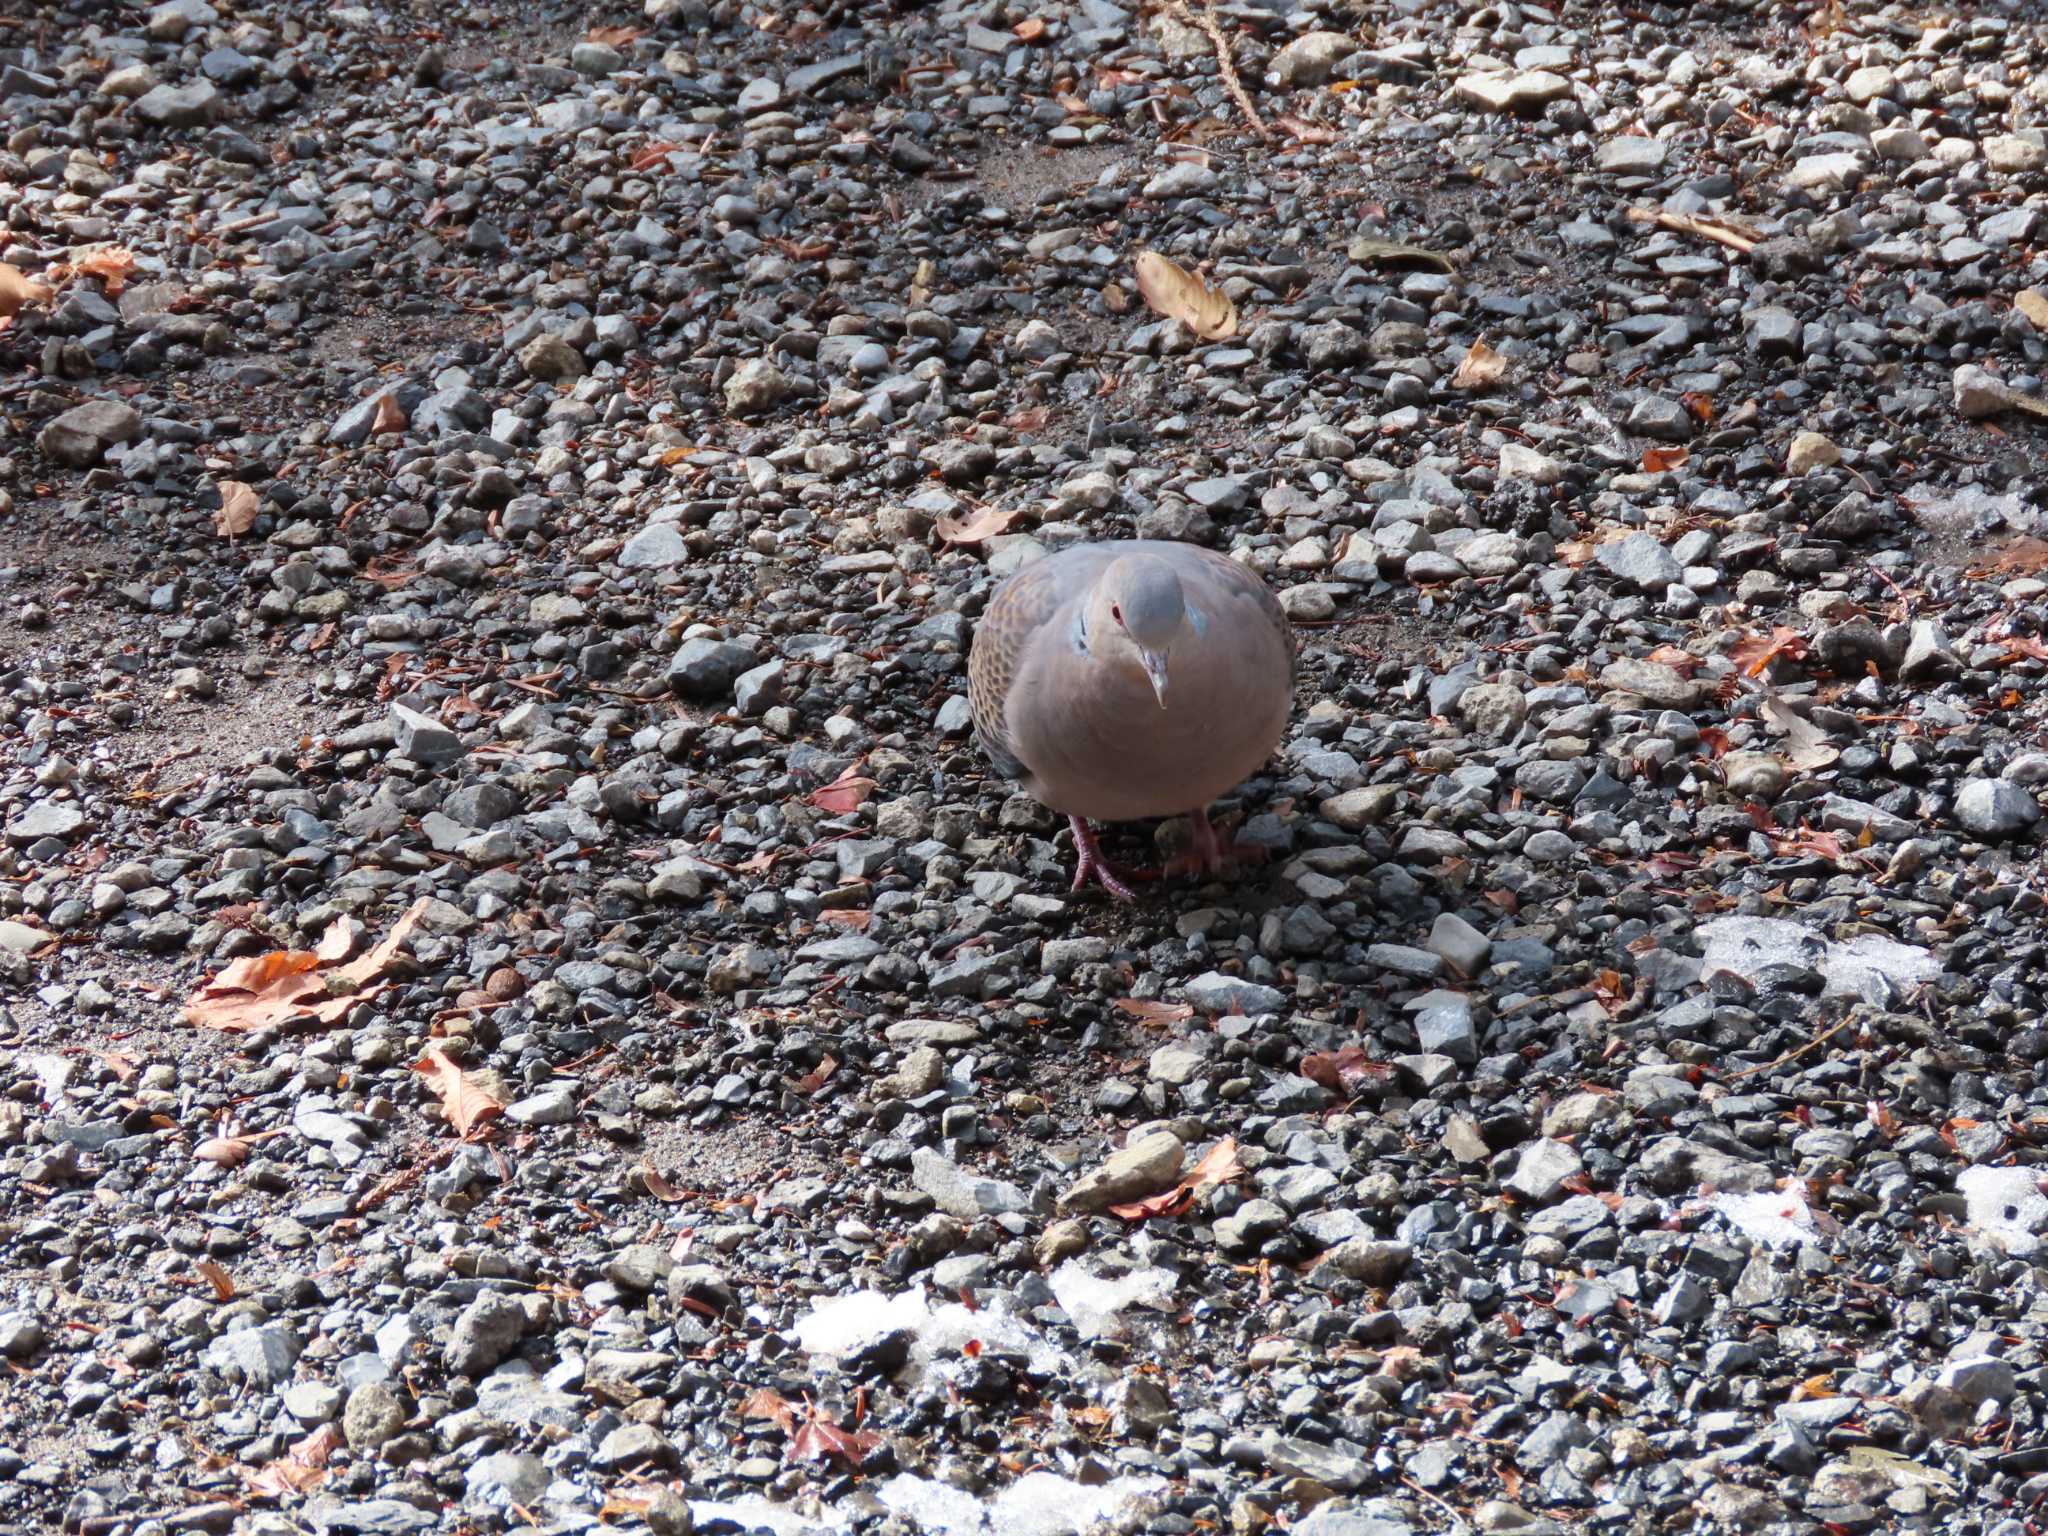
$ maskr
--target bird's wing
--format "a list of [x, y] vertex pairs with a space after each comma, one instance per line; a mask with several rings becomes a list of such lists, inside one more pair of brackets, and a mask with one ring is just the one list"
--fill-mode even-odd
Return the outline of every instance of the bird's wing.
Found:
[[1285, 688], [1291, 693], [1299, 667], [1291, 624], [1270, 586], [1252, 569], [1215, 552], [1190, 546], [1166, 546], [1176, 551], [1184, 588], [1194, 587], [1198, 603], [1212, 610], [1218, 623], [1230, 632], [1243, 634], [1248, 645], [1255, 645], [1260, 634], [1272, 636], [1286, 660]]
[[1029, 646], [1055, 624], [1070, 602], [1086, 591], [1093, 574], [1092, 566], [1050, 556], [1026, 566], [1007, 579], [992, 598], [976, 629], [969, 665], [970, 699], [977, 741], [1002, 777], [1024, 779], [1030, 770], [1015, 754], [1005, 718], [1012, 688]]

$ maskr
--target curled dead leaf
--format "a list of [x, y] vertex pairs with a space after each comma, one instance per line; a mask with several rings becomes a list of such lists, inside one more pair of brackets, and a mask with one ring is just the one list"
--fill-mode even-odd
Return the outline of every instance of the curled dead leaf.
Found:
[[1840, 758], [1840, 750], [1831, 743], [1824, 732], [1810, 721], [1792, 711], [1781, 699], [1772, 695], [1759, 706], [1758, 715], [1773, 733], [1784, 738], [1786, 764], [1796, 771], [1813, 771], [1830, 766]]
[[373, 415], [370, 435], [377, 436], [405, 432], [409, 424], [407, 414], [394, 395], [387, 393], [378, 398]]
[[292, 1446], [284, 1457], [272, 1461], [253, 1471], [237, 1467], [250, 1495], [276, 1497], [304, 1493], [324, 1481], [328, 1475], [327, 1465], [332, 1453], [344, 1442], [340, 1425], [330, 1422], [319, 1427]]
[[1461, 390], [1487, 390], [1500, 383], [1508, 371], [1508, 359], [1481, 339], [1473, 342], [1466, 355], [1460, 362], [1451, 379], [1452, 387]]
[[477, 1127], [502, 1114], [505, 1108], [504, 1101], [464, 1070], [438, 1046], [430, 1046], [412, 1068], [427, 1079], [429, 1086], [441, 1100], [444, 1116], [461, 1135], [467, 1136]]
[[1149, 250], [1140, 252], [1135, 262], [1139, 293], [1154, 312], [1179, 321], [1197, 336], [1213, 342], [1228, 339], [1238, 332], [1238, 314], [1231, 300], [1196, 274], [1190, 273], [1165, 256]]
[[1108, 1207], [1112, 1213], [1130, 1220], [1177, 1216], [1189, 1209], [1200, 1192], [1211, 1185], [1236, 1181], [1244, 1174], [1235, 1139], [1226, 1137], [1214, 1145], [1192, 1168], [1188, 1169], [1174, 1188], [1144, 1200]]
[[252, 487], [240, 481], [223, 480], [216, 483], [223, 503], [214, 516], [215, 531], [222, 537], [234, 539], [248, 533], [253, 526], [259, 510], [258, 498]]
[[228, 1136], [207, 1138], [194, 1148], [194, 1158], [225, 1168], [234, 1168], [247, 1160], [251, 1150], [250, 1142], [243, 1137]]
[[1350, 261], [1373, 266], [1430, 270], [1449, 275], [1456, 272], [1452, 262], [1442, 253], [1421, 246], [1369, 237], [1357, 237], [1349, 243], [1346, 254]]
[[1193, 1018], [1194, 1008], [1187, 1003], [1172, 1003], [1155, 999], [1124, 998], [1115, 1000], [1113, 1007], [1147, 1027], [1161, 1027]]
[[1022, 508], [1001, 509], [993, 507], [981, 507], [962, 520], [944, 515], [936, 519], [935, 528], [941, 538], [956, 544], [979, 543], [1005, 532], [1022, 514]]
[[134, 254], [125, 248], [109, 246], [90, 251], [73, 259], [70, 265], [74, 273], [99, 277], [108, 297], [117, 297], [123, 290], [127, 280], [136, 270], [137, 264]]
[[848, 766], [833, 782], [812, 791], [808, 797], [809, 803], [831, 815], [846, 815], [866, 801], [878, 786], [876, 780], [858, 775], [858, 764]]
[[224, 1302], [232, 1300], [237, 1294], [237, 1288], [232, 1278], [222, 1266], [210, 1259], [200, 1259], [195, 1265], [195, 1269], [213, 1288], [217, 1300]]
[[363, 956], [347, 965], [337, 968], [332, 974], [348, 984], [358, 986], [383, 976], [398, 956], [400, 948], [418, 926], [429, 905], [425, 898], [413, 904], [398, 920], [383, 940]]
[[1369, 1086], [1385, 1087], [1391, 1084], [1397, 1070], [1391, 1065], [1373, 1060], [1360, 1046], [1345, 1046], [1334, 1052], [1318, 1052], [1303, 1057], [1300, 1067], [1301, 1074], [1322, 1086], [1347, 1098], [1355, 1096]]
[[794, 1430], [797, 1418], [796, 1406], [770, 1388], [759, 1388], [750, 1393], [741, 1403], [738, 1412], [743, 1419], [765, 1419], [775, 1423], [787, 1432]]
[[636, 172], [642, 172], [662, 163], [670, 155], [683, 149], [682, 144], [666, 141], [659, 141], [648, 145], [633, 154], [629, 162], [630, 169]]
[[643, 1186], [648, 1194], [665, 1203], [678, 1203], [684, 1199], [683, 1194], [663, 1175], [650, 1164], [643, 1163], [636, 1171]]

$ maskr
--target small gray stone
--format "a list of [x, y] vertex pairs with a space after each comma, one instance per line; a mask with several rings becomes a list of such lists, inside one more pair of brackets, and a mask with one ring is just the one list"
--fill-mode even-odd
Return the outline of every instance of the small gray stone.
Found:
[[912, 1154], [912, 1182], [943, 1211], [962, 1220], [978, 1220], [988, 1216], [1027, 1210], [1030, 1204], [1026, 1193], [1013, 1184], [965, 1171], [933, 1148], [919, 1147]]
[[759, 415], [771, 410], [789, 396], [791, 383], [774, 364], [766, 359], [754, 358], [741, 363], [726, 384], [724, 392], [729, 413], [741, 417]]
[[137, 411], [123, 402], [111, 400], [91, 400], [75, 407], [50, 421], [36, 438], [42, 453], [62, 464], [76, 468], [89, 468], [101, 462], [111, 448], [136, 440], [141, 434], [142, 419]]
[[1213, 1015], [1238, 1014], [1253, 1016], [1280, 1012], [1287, 999], [1279, 989], [1212, 971], [1201, 975], [1186, 984], [1185, 995], [1188, 1003], [1202, 1013]]
[[184, 86], [158, 85], [134, 101], [131, 111], [138, 119], [154, 126], [176, 129], [200, 126], [211, 121], [225, 110], [225, 100], [212, 82], [198, 81]]
[[538, 1504], [552, 1480], [552, 1475], [538, 1457], [512, 1452], [497, 1452], [477, 1458], [464, 1472], [465, 1503], [473, 1507], [485, 1508], [517, 1506], [524, 1507]]
[[1434, 922], [1426, 945], [1462, 976], [1469, 977], [1476, 976], [1485, 968], [1491, 949], [1491, 940], [1455, 913], [1439, 914]]
[[7, 823], [6, 836], [15, 846], [25, 847], [46, 839], [68, 842], [84, 828], [86, 821], [85, 813], [75, 803], [44, 800], [34, 803]]
[[1607, 140], [1601, 144], [1595, 154], [1595, 165], [1598, 170], [1623, 175], [1642, 176], [1655, 175], [1661, 172], [1668, 158], [1671, 146], [1667, 140], [1631, 134]]
[[403, 705], [393, 704], [390, 709], [393, 749], [399, 756], [427, 767], [444, 766], [460, 759], [466, 751], [456, 733], [430, 717]]
[[1100, 1211], [1110, 1206], [1137, 1200], [1170, 1188], [1180, 1176], [1186, 1152], [1180, 1139], [1169, 1131], [1158, 1131], [1129, 1143], [1072, 1184], [1058, 1200], [1062, 1211]]
[[1957, 824], [1974, 836], [1988, 842], [2002, 841], [2032, 826], [2041, 816], [2040, 804], [2029, 790], [2013, 782], [1978, 778], [1965, 781], [1955, 797], [1953, 815]]
[[736, 680], [742, 672], [754, 666], [756, 657], [751, 650], [734, 642], [698, 637], [683, 641], [670, 661], [666, 675], [670, 687], [680, 697], [697, 700], [713, 700], [729, 696]]
[[1310, 31], [1289, 43], [1272, 60], [1270, 71], [1274, 84], [1288, 90], [1321, 85], [1329, 79], [1339, 61], [1358, 46], [1345, 34], [1327, 30]]
[[1347, 1241], [1328, 1251], [1324, 1258], [1324, 1264], [1340, 1273], [1369, 1285], [1382, 1287], [1392, 1285], [1405, 1273], [1413, 1259], [1413, 1248], [1409, 1243], [1372, 1237], [1361, 1236]]
[[290, 1323], [274, 1322], [240, 1329], [223, 1335], [210, 1345], [205, 1356], [206, 1364], [253, 1389], [271, 1389], [286, 1380], [305, 1345]]
[[365, 1381], [349, 1393], [342, 1417], [343, 1434], [350, 1448], [360, 1453], [372, 1455], [402, 1431], [408, 1416], [404, 1404], [393, 1389], [381, 1382]]
[[515, 1297], [488, 1291], [471, 1302], [459, 1316], [443, 1354], [450, 1373], [479, 1378], [507, 1357], [516, 1347], [525, 1329], [525, 1314]]
[[639, 1468], [674, 1470], [681, 1462], [674, 1442], [652, 1425], [641, 1423], [627, 1423], [610, 1432], [599, 1445], [591, 1463], [600, 1471], [615, 1472]]
[[1942, 625], [1936, 620], [1923, 619], [1913, 622], [1905, 655], [1900, 664], [1899, 673], [1901, 680], [1909, 683], [1933, 681], [1960, 675], [1962, 666]]
[[1527, 1144], [1520, 1153], [1515, 1170], [1504, 1183], [1508, 1189], [1534, 1204], [1547, 1204], [1563, 1191], [1564, 1182], [1581, 1174], [1584, 1166], [1577, 1152], [1564, 1142], [1545, 1137]]

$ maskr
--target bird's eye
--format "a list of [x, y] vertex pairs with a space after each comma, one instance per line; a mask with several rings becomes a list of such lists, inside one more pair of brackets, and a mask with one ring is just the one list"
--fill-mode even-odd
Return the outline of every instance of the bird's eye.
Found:
[[1114, 621], [1121, 625], [1124, 621], [1120, 606], [1112, 604], [1112, 617]]

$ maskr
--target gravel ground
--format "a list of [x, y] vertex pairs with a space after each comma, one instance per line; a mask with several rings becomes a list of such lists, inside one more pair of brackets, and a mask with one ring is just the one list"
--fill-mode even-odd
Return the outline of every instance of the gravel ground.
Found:
[[[2023, 1536], [2048, 1490], [2048, 1066], [2040, 787], [2048, 781], [2048, 480], [2036, 454], [2048, 392], [2048, 22], [2033, 5], [1455, 3], [842, 5], [43, 0], [0, 16], [0, 806], [0, 1526], [107, 1536], [535, 1531], [993, 1536], [1909, 1530]], [[1302, 680], [1288, 737], [1230, 812], [1272, 859], [1233, 881], [1070, 895], [1060, 819], [990, 777], [968, 741], [964, 649], [994, 579], [1072, 540], [1138, 535], [1210, 544], [1267, 575], [1299, 628]], [[1203, 275], [1240, 317], [1208, 340], [1146, 306], [1133, 264], [1148, 249]], [[1112, 848], [1148, 860], [1186, 831], [1118, 827]]]

